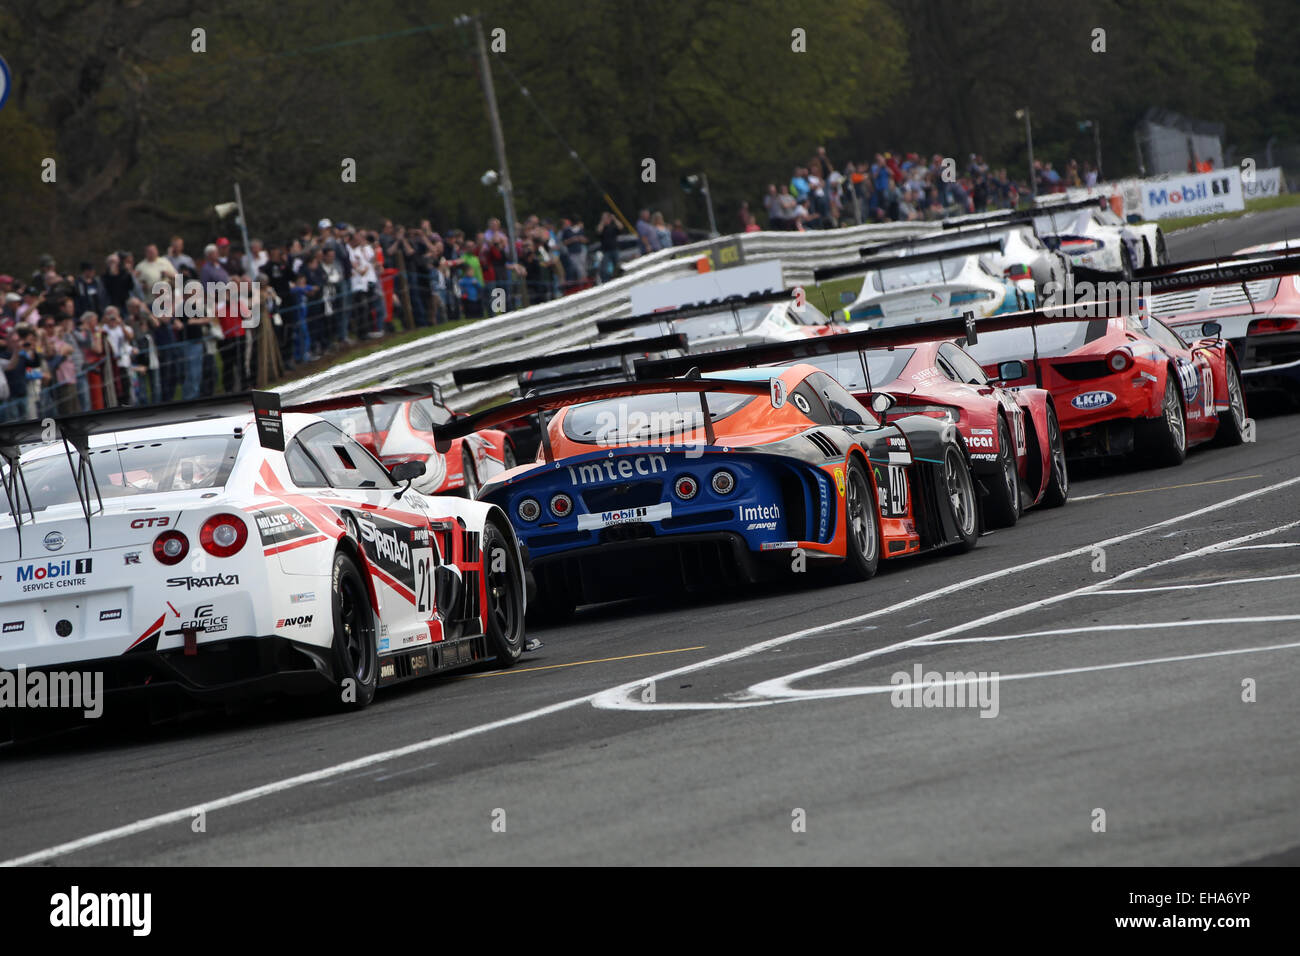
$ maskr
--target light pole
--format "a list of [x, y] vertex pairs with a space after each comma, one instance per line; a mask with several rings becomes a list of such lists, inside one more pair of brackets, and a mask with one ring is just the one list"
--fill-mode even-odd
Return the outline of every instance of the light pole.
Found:
[[487, 107], [489, 123], [498, 163], [499, 175], [499, 188], [504, 200], [507, 233], [509, 237], [508, 260], [513, 266], [516, 262], [516, 221], [512, 183], [506, 158], [504, 138], [501, 126], [487, 46], [479, 14], [473, 16], [461, 15], [454, 20], [457, 25], [472, 25], [475, 35], [480, 71], [480, 76]]
[[719, 233], [717, 228], [714, 210], [707, 175], [702, 173], [689, 175], [683, 178], [681, 183], [684, 190], [688, 193], [698, 187], [701, 194], [705, 197], [710, 229], [711, 238], [717, 237]]
[[1102, 165], [1102, 158], [1099, 134], [1099, 121], [1095, 120], [1087, 120], [1079, 122], [1079, 128], [1081, 131], [1091, 128], [1094, 134], [1094, 139], [1096, 155], [1096, 161], [1097, 181], [1099, 182], [1103, 180]]
[[1031, 190], [1033, 198], [1037, 199], [1037, 183], [1034, 165], [1030, 111], [1027, 107], [1016, 111], [1015, 115], [1017, 119], [1023, 118], [1025, 122]]

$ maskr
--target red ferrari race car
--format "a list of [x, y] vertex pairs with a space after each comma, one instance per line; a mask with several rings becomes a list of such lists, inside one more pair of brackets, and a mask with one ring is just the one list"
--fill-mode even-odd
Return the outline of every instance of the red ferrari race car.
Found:
[[[1144, 314], [1076, 319], [1083, 306], [1039, 314], [1051, 319], [993, 332], [981, 329], [978, 342], [967, 349], [993, 375], [1002, 369], [1006, 386], [1047, 388], [1055, 401], [1069, 454], [1076, 457], [1128, 455], [1140, 450], [1147, 463], [1161, 467], [1182, 463], [1188, 447], [1213, 440], [1233, 446], [1242, 442], [1246, 423], [1246, 410], [1237, 362], [1231, 346], [1217, 335], [1218, 325], [1207, 324], [1200, 339], [1190, 345], [1161, 322]], [[1008, 362], [1021, 360], [1025, 374], [1014, 378], [1007, 373]], [[1104, 313], [1109, 303], [1091, 303]]]
[[[1259, 278], [1255, 269], [1258, 264], [1284, 261], [1287, 244], [1280, 242], [1244, 249], [1224, 260], [1208, 260], [1139, 273], [1139, 279], [1153, 279], [1174, 273], [1184, 276], [1199, 274], [1216, 282], [1152, 295], [1151, 312], [1189, 342], [1199, 339], [1204, 322], [1216, 321], [1239, 359], [1243, 387], [1248, 397], [1265, 397], [1293, 405], [1300, 403], [1300, 273], [1300, 255], [1291, 254], [1296, 273]], [[1300, 241], [1292, 240], [1288, 248], [1300, 251]]]
[[412, 385], [343, 394], [322, 399], [285, 405], [287, 410], [318, 414], [368, 449], [390, 470], [402, 462], [415, 461], [425, 466], [422, 474], [411, 485], [422, 494], [460, 494], [473, 500], [483, 481], [515, 466], [515, 454], [512, 441], [504, 431], [489, 429], [464, 435], [444, 453], [435, 450], [432, 429], [459, 416], [444, 404], [438, 385]]
[[[874, 393], [888, 393], [898, 403], [886, 413], [892, 422], [914, 414], [954, 424], [965, 442], [975, 475], [980, 479], [986, 526], [1014, 525], [1025, 508], [1036, 506], [1052, 507], [1063, 505], [1068, 497], [1069, 482], [1063, 439], [1052, 396], [1039, 388], [1005, 389], [990, 380], [975, 360], [950, 338], [965, 328], [964, 320], [946, 320], [907, 327], [851, 332], [811, 344], [772, 344], [685, 357], [669, 361], [638, 363], [638, 375], [658, 376], [684, 372], [690, 367], [709, 372], [782, 362], [803, 361], [823, 369], [863, 403], [870, 405]], [[1021, 378], [1027, 370], [1019, 361], [1006, 363], [1000, 375]]]

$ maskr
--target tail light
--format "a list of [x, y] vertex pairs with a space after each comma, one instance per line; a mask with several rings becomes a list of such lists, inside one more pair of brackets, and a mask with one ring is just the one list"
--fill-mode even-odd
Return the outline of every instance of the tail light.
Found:
[[926, 405], [896, 405], [891, 411], [893, 418], [911, 415], [922, 415], [943, 420], [954, 423], [960, 420], [960, 411], [957, 407], [924, 404]]
[[721, 469], [713, 473], [711, 480], [711, 486], [714, 492], [720, 495], [725, 495], [730, 493], [736, 487], [736, 481], [734, 475], [729, 471], [725, 469]]
[[1134, 365], [1134, 359], [1131, 353], [1125, 348], [1118, 348], [1107, 354], [1105, 361], [1110, 372], [1115, 373], [1120, 373], [1126, 371]]
[[248, 535], [247, 525], [238, 517], [232, 514], [217, 514], [207, 519], [200, 528], [200, 542], [204, 550], [212, 556], [222, 558], [229, 557], [239, 552], [247, 541]]
[[558, 518], [562, 518], [566, 517], [571, 513], [573, 505], [572, 500], [567, 494], [561, 493], [556, 493], [550, 500], [550, 509], [553, 515]]
[[1004, 270], [1004, 277], [1014, 280], [1020, 280], [1032, 278], [1032, 273], [1030, 267], [1024, 264], [1013, 264]]
[[1102, 248], [1102, 242], [1091, 239], [1067, 239], [1060, 242], [1060, 250], [1065, 253], [1072, 255], [1092, 252]]
[[161, 532], [155, 539], [152, 548], [155, 558], [164, 565], [176, 565], [187, 556], [189, 549], [189, 543], [187, 537], [181, 532], [174, 530]]
[[541, 507], [539, 503], [536, 499], [529, 497], [525, 497], [519, 502], [516, 509], [520, 519], [526, 522], [536, 521], [540, 517], [541, 511]]
[[1300, 319], [1294, 318], [1265, 318], [1251, 321], [1247, 329], [1247, 334], [1291, 332], [1300, 329]]
[[690, 500], [694, 498], [699, 491], [698, 484], [692, 476], [688, 475], [681, 475], [676, 480], [674, 484], [674, 492], [677, 497], [682, 500]]

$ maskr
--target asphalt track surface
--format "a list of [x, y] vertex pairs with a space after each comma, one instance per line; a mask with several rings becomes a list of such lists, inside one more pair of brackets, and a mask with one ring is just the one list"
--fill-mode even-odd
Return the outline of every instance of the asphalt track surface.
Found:
[[[1256, 442], [1239, 447], [1196, 449], [1178, 469], [1138, 470], [1122, 465], [1075, 470], [1071, 501], [1061, 510], [1028, 513], [1015, 528], [985, 535], [968, 555], [883, 562], [877, 579], [860, 585], [801, 584], [708, 598], [621, 603], [586, 610], [568, 625], [535, 633], [546, 643], [512, 670], [423, 681], [387, 692], [360, 714], [319, 716], [287, 703], [158, 726], [100, 727], [0, 750], [0, 861], [54, 864], [914, 864], [1231, 864], [1300, 861], [1300, 694], [1300, 414], [1259, 419]], [[890, 679], [918, 668], [940, 674], [998, 673], [996, 708], [896, 707]], [[1272, 215], [1222, 224], [1221, 248], [1279, 237], [1281, 227]], [[1170, 237], [1175, 258], [1203, 255], [1212, 229]]]

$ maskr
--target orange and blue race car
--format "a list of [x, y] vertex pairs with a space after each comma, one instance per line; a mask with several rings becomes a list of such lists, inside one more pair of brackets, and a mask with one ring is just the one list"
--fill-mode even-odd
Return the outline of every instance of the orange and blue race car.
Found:
[[660, 592], [667, 585], [709, 589], [739, 580], [755, 581], [823, 566], [849, 581], [871, 578], [881, 560], [943, 549], [966, 550], [975, 545], [980, 529], [979, 503], [965, 445], [955, 425], [921, 415], [882, 422], [894, 399], [881, 394], [867, 408], [822, 369], [804, 363], [782, 368], [745, 369], [719, 378], [690, 377], [577, 387], [513, 402], [434, 429], [440, 448], [467, 434], [527, 414], [555, 413], [544, 427], [540, 459], [486, 481], [479, 498], [505, 509], [530, 557], [538, 591], [533, 610], [552, 619], [569, 614], [576, 605]]

